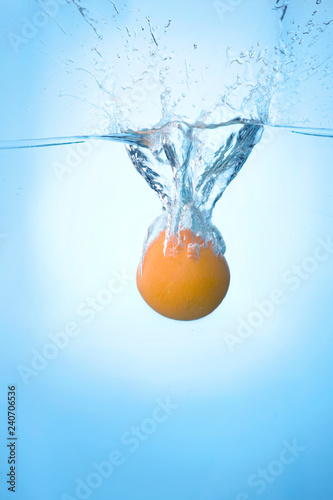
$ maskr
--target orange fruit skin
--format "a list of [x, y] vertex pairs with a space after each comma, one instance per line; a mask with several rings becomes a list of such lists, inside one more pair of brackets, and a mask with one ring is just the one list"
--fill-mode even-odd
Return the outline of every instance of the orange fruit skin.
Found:
[[160, 314], [171, 319], [187, 321], [201, 318], [211, 313], [221, 303], [227, 292], [230, 280], [230, 274], [228, 265], [224, 256], [216, 254], [211, 241], [204, 248], [197, 245], [204, 243], [204, 239], [194, 234], [190, 229], [180, 231], [182, 244], [169, 240], [166, 249], [166, 256], [164, 252], [165, 230], [161, 232], [153, 242], [147, 248], [142, 265], [142, 270], [138, 267], [136, 280], [138, 289], [142, 297], [150, 307]]

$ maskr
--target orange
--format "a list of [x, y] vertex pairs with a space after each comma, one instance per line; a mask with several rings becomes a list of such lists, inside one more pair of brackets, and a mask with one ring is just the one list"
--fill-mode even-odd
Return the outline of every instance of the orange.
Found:
[[160, 232], [156, 239], [149, 245], [143, 258], [142, 267], [137, 269], [137, 287], [143, 298], [150, 307], [160, 314], [169, 318], [179, 320], [193, 320], [201, 318], [209, 314], [221, 303], [227, 292], [230, 280], [230, 274], [228, 265], [224, 257], [215, 252], [211, 240], [206, 244], [202, 237], [196, 235], [189, 229], [180, 231], [178, 240], [173, 237], [168, 241], [164, 253], [165, 230]]

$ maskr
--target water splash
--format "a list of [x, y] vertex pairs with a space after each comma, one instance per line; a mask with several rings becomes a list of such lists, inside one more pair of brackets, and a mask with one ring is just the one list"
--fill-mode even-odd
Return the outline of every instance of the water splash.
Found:
[[[332, 89], [333, 70], [329, 48], [332, 41], [332, 24], [325, 9], [319, 9], [318, 2], [308, 0], [299, 20], [294, 17], [295, 1], [275, 0], [271, 3], [279, 29], [279, 37], [270, 45], [258, 40], [246, 50], [238, 50], [230, 45], [226, 46], [224, 65], [218, 58], [207, 57], [207, 62], [198, 56], [203, 40], [192, 39], [186, 54], [174, 41], [175, 20], [169, 19], [159, 25], [151, 17], [137, 11], [132, 19], [124, 18], [125, 6], [119, 7], [116, 2], [107, 2], [117, 37], [112, 46], [114, 58], [110, 61], [107, 35], [99, 17], [92, 14], [83, 0], [71, 0], [97, 41], [91, 49], [92, 62], [85, 67], [75, 66], [76, 73], [84, 73], [91, 77], [94, 89], [94, 100], [90, 103], [97, 113], [99, 125], [106, 133], [66, 137], [0, 143], [1, 149], [39, 147], [78, 143], [91, 139], [123, 142], [135, 168], [160, 198], [162, 205], [162, 215], [156, 219], [148, 231], [143, 250], [161, 230], [166, 229], [166, 241], [188, 227], [206, 242], [212, 241], [216, 253], [225, 253], [225, 245], [221, 235], [211, 222], [212, 212], [228, 185], [237, 175], [261, 137], [264, 126], [283, 127], [297, 133], [333, 137], [331, 121]], [[325, 113], [321, 113], [320, 127], [313, 126], [311, 119], [303, 116], [302, 89], [310, 90], [315, 104], [319, 86], [327, 96]], [[88, 98], [77, 95], [71, 96], [89, 102]], [[65, 99], [66, 91], [58, 95]]]

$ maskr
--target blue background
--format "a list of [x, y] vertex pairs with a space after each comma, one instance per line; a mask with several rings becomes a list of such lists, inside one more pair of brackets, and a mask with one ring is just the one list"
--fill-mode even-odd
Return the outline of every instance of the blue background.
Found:
[[[85, 482], [94, 471], [93, 463], [107, 460], [112, 450], [120, 450], [125, 462], [86, 496], [93, 499], [196, 500], [332, 500], [332, 350], [333, 253], [326, 253], [325, 261], [311, 260], [321, 240], [333, 239], [332, 210], [332, 141], [328, 138], [307, 137], [268, 127], [260, 144], [216, 208], [213, 221], [225, 237], [231, 274], [231, 288], [221, 307], [203, 320], [185, 323], [168, 320], [155, 313], [140, 298], [134, 278], [147, 225], [160, 213], [160, 203], [132, 166], [122, 145], [94, 141], [85, 151], [76, 146], [0, 151], [0, 406], [0, 498], [12, 498], [7, 489], [6, 409], [7, 385], [17, 384], [17, 500], [34, 500], [80, 498], [75, 492], [78, 477]], [[83, 20], [72, 5], [62, 5], [60, 13], [15, 53], [6, 36], [11, 31], [20, 32], [25, 17], [29, 19], [41, 8], [34, 2], [21, 2], [11, 6], [2, 3], [1, 40], [1, 140], [9, 140], [83, 133], [96, 127], [96, 115], [79, 101], [56, 98], [66, 76], [58, 54], [77, 51], [77, 61], [86, 59], [80, 43], [89, 45], [89, 38], [80, 37]], [[152, 416], [158, 402], [169, 398], [176, 408], [133, 453], [122, 441], [123, 434]], [[22, 366], [32, 369], [33, 358], [47, 349], [51, 336], [63, 331], [69, 323], [75, 323], [80, 333], [35, 372], [22, 377]], [[118, 293], [92, 317], [80, 314], [88, 297], [101, 297], [115, 273], [126, 274]], [[259, 316], [258, 326], [248, 327], [246, 339], [239, 336], [239, 325], [258, 317], [258, 302], [267, 304], [275, 290], [279, 290], [284, 302], [270, 307], [270, 317]], [[279, 472], [265, 483], [263, 493], [247, 481], [262, 468]], [[205, 11], [208, 21], [216, 18], [213, 7], [198, 1], [188, 15], [195, 20]], [[281, 465], [281, 452], [295, 441], [302, 448], [290, 463]], [[55, 21], [69, 23], [74, 34], [70, 44], [60, 33]], [[58, 163], [71, 167], [61, 179], [55, 174]], [[295, 280], [295, 266], [301, 266], [302, 278]], [[151, 17], [161, 7], [151, 3]], [[304, 106], [311, 105], [311, 95], [304, 96]], [[66, 84], [75, 88], [75, 73]], [[240, 11], [230, 11], [230, 23]], [[253, 22], [257, 22], [258, 12], [253, 11]], [[239, 341], [230, 348], [230, 339]]]

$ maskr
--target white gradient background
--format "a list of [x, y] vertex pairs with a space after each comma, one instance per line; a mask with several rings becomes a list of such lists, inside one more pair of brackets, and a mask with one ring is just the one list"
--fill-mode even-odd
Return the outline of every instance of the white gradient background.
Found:
[[[12, 498], [5, 488], [6, 460], [6, 385], [18, 384], [18, 500], [61, 499], [64, 493], [74, 496], [76, 478], [84, 479], [93, 471], [91, 463], [105, 460], [112, 449], [122, 449], [127, 462], [90, 495], [92, 499], [183, 500], [234, 500], [243, 491], [252, 499], [259, 497], [247, 484], [248, 477], [277, 458], [285, 440], [295, 440], [307, 449], [259, 496], [266, 500], [331, 500], [332, 408], [332, 299], [333, 254], [294, 292], [283, 281], [283, 274], [313, 254], [319, 238], [333, 237], [332, 168], [333, 141], [323, 138], [313, 138], [267, 129], [261, 144], [216, 207], [213, 221], [225, 237], [232, 284], [223, 305], [203, 320], [186, 323], [172, 321], [159, 316], [143, 302], [132, 280], [89, 325], [77, 313], [78, 305], [105, 287], [115, 271], [125, 270], [134, 277], [146, 228], [161, 211], [158, 199], [133, 168], [122, 145], [97, 142], [78, 166], [59, 183], [53, 169], [54, 161], [63, 162], [75, 146], [0, 152], [0, 233], [7, 236], [0, 241], [0, 438], [0, 498]], [[36, 11], [36, 3], [17, 2], [18, 8], [5, 6], [2, 23], [1, 140], [78, 133], [89, 128], [90, 114], [77, 103], [64, 105], [53, 90], [63, 82], [53, 71], [57, 55], [58, 28], [52, 21], [16, 56], [5, 38], [10, 26]], [[78, 323], [82, 332], [44, 369], [25, 386], [18, 372], [19, 364], [30, 365], [34, 348], [41, 352], [51, 333], [59, 332], [70, 320]], [[151, 415], [156, 399], [169, 396], [180, 408], [132, 455], [119, 443], [122, 433]], [[283, 290], [286, 301], [231, 354], [225, 343], [225, 333], [235, 334], [240, 318], [246, 319], [255, 309], [254, 302], [266, 300], [276, 288]], [[80, 18], [71, 11], [67, 20], [79, 33]], [[42, 51], [43, 43], [51, 49]]]

